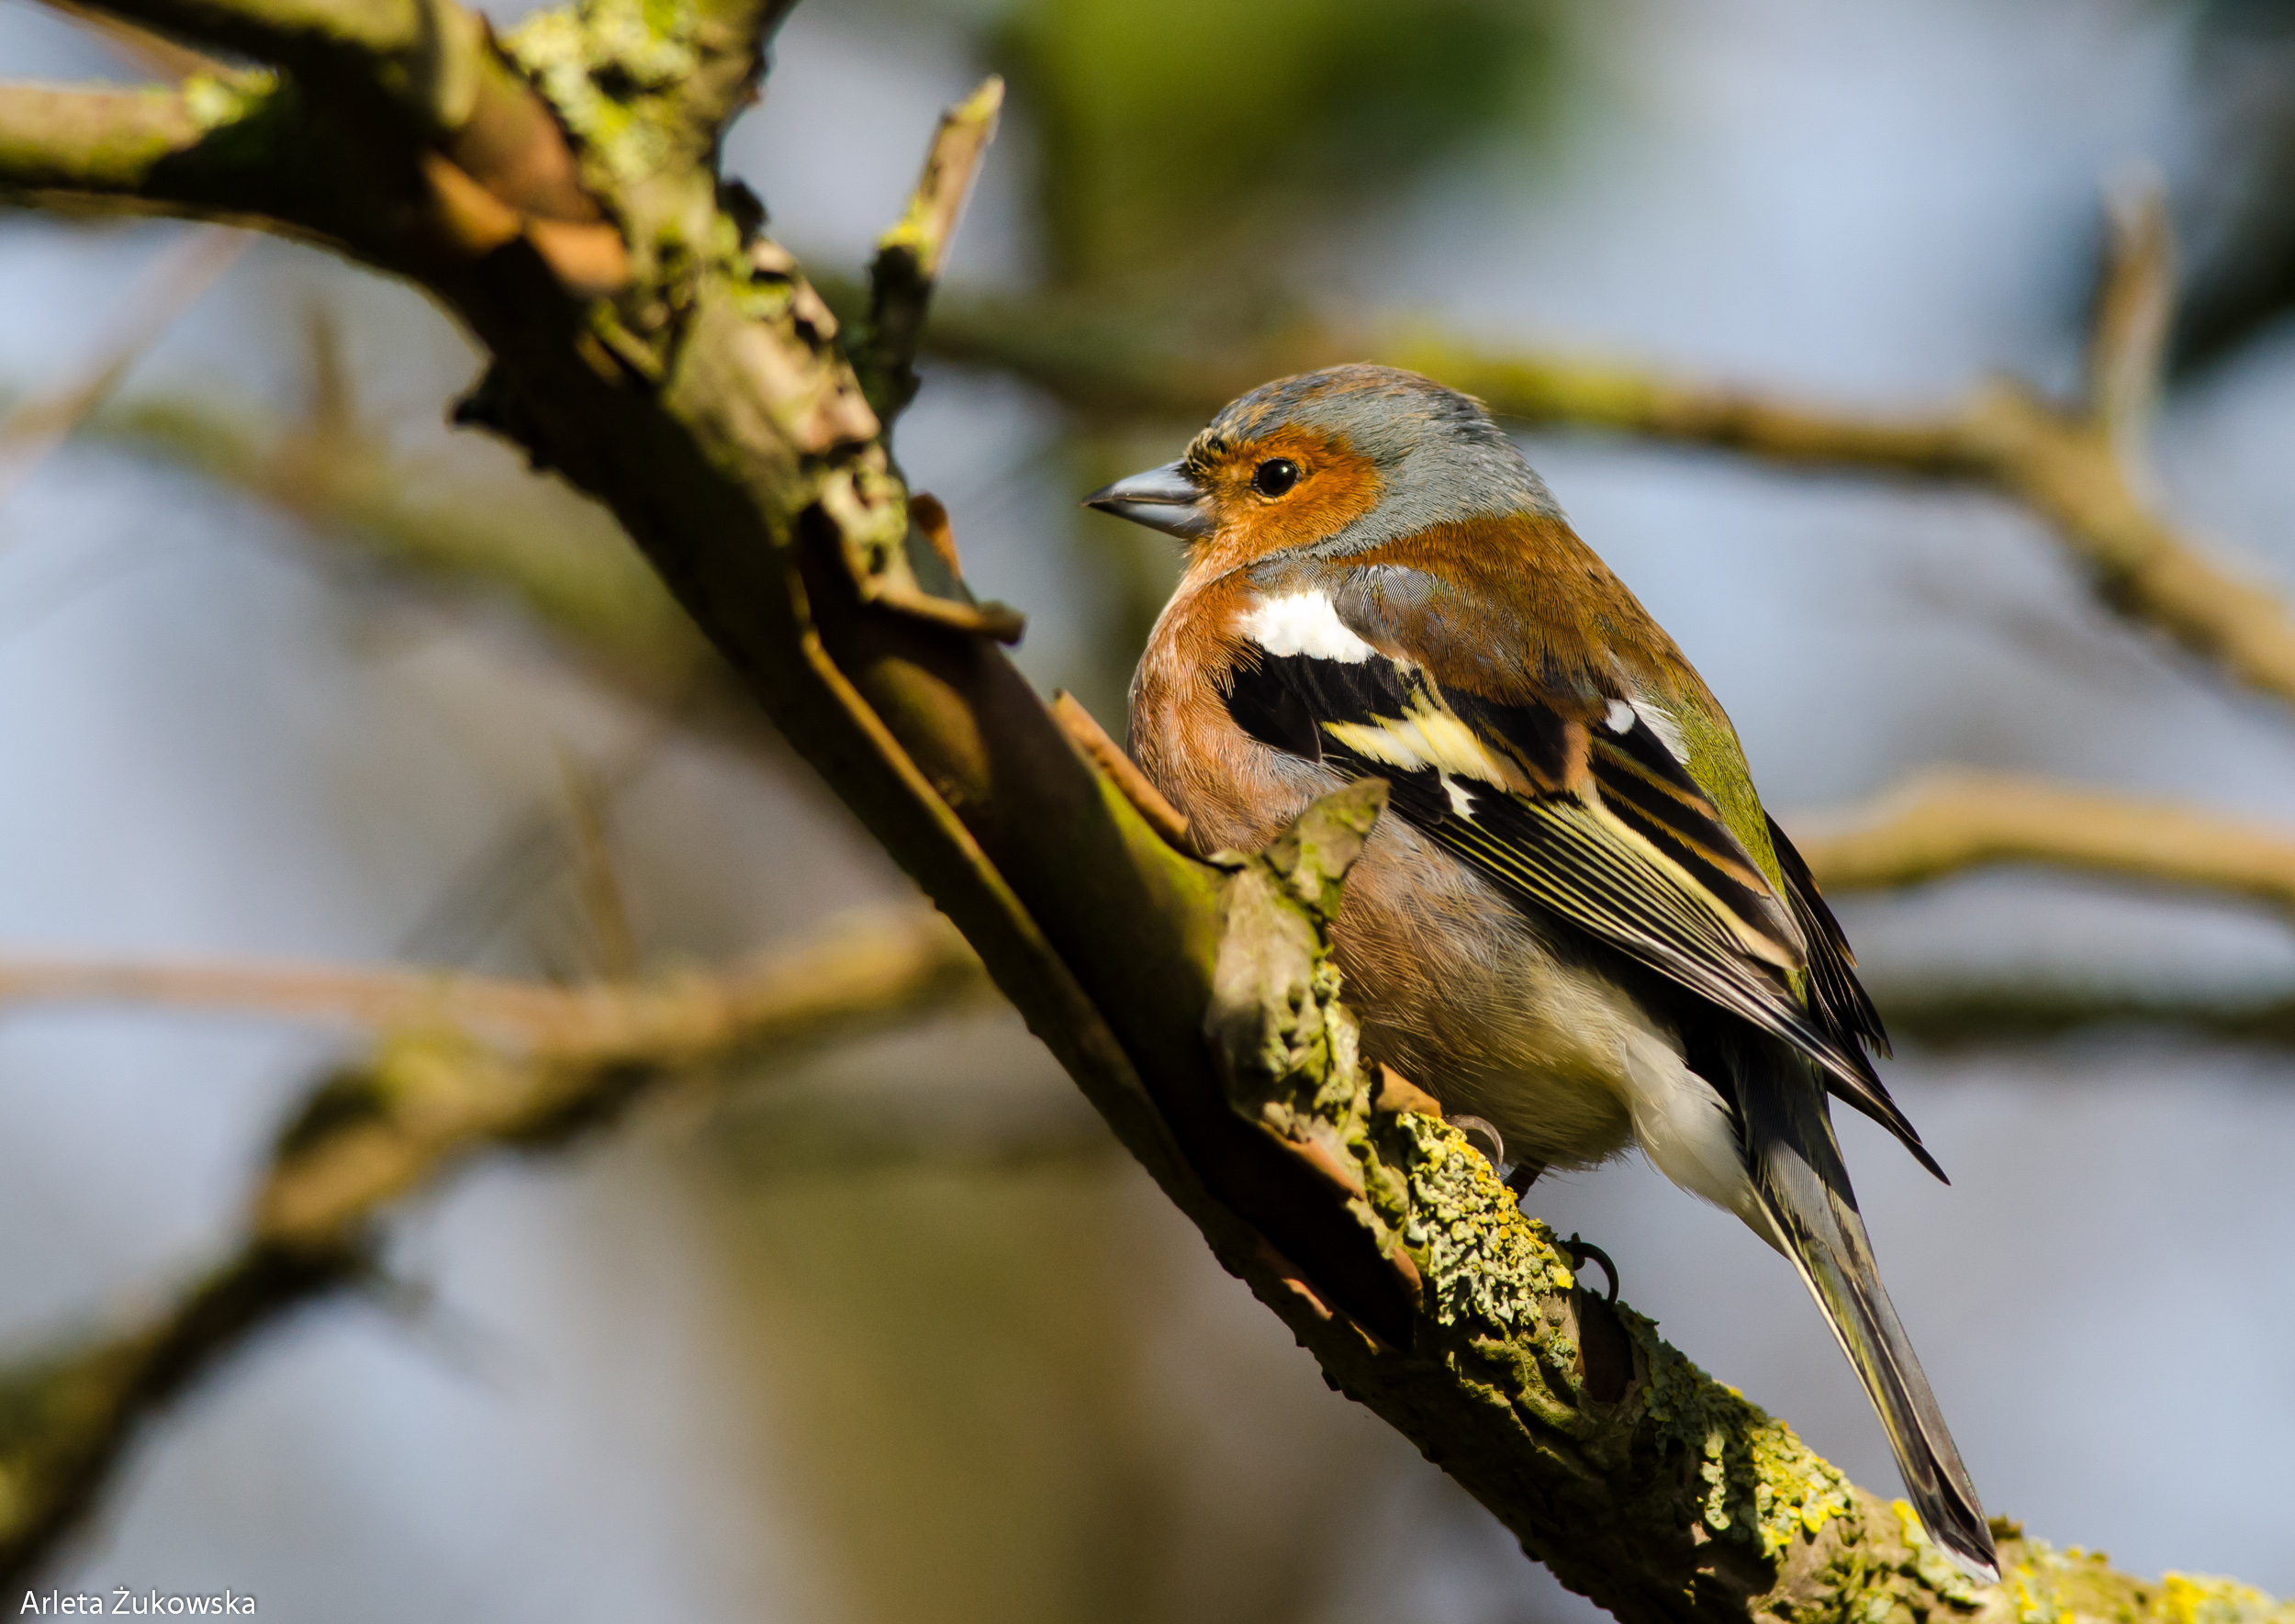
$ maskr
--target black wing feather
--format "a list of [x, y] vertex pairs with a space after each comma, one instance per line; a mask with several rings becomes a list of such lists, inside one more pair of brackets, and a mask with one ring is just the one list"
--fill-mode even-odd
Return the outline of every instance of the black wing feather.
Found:
[[1754, 860], [1700, 786], [1643, 717], [1636, 714], [1632, 727], [1621, 733], [1597, 729], [1592, 754], [1593, 773], [1606, 805], [1685, 868], [1725, 905], [1787, 947], [1796, 960], [1807, 958], [1808, 946], [1797, 918], [1781, 906]]
[[1830, 1028], [1845, 1042], [1862, 1045], [1886, 1056], [1892, 1050], [1882, 1019], [1856, 973], [1855, 960], [1838, 921], [1822, 897], [1807, 863], [1773, 817], [1767, 821], [1770, 835], [1790, 901], [1810, 946], [1809, 969], [1812, 1005]]
[[[1233, 670], [1227, 709], [1250, 737], [1350, 776], [1387, 778], [1394, 811], [1541, 916], [1585, 930], [1710, 1003], [1787, 1042], [1819, 1065], [1831, 1092], [1891, 1129], [1931, 1172], [1944, 1176], [1873, 1071], [1858, 1039], [1880, 1025], [1847, 964], [1845, 945], [1796, 854], [1788, 860], [1788, 914], [1706, 797], [1643, 720], [1624, 734], [1600, 734], [1590, 759], [1603, 810], [1573, 793], [1519, 794], [1479, 779], [1448, 778], [1434, 767], [1399, 768], [1348, 743], [1345, 726], [1382, 726], [1431, 707], [1506, 748], [1539, 778], [1562, 780], [1568, 754], [1565, 720], [1546, 706], [1504, 703], [1440, 688], [1421, 668], [1380, 656], [1352, 661], [1259, 653]], [[1784, 969], [1755, 952], [1748, 935], [1755, 933], [1810, 976], [1810, 1005], [1795, 997]], [[1640, 839], [1641, 848], [1603, 821], [1604, 809]]]

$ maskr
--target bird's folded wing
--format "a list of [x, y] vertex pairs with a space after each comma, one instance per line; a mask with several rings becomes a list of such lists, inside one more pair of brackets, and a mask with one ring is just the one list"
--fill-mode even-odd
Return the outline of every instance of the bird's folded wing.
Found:
[[[1936, 1166], [1872, 1070], [1858, 1039], [1878, 1030], [1837, 929], [1797, 857], [1779, 851], [1788, 893], [1782, 898], [1669, 744], [1664, 716], [1623, 697], [1539, 694], [1516, 677], [1505, 700], [1438, 680], [1383, 627], [1349, 616], [1343, 593], [1338, 611], [1360, 644], [1277, 638], [1255, 644], [1231, 675], [1227, 707], [1241, 729], [1262, 742], [1352, 776], [1387, 778], [1393, 810], [1540, 916], [1588, 933], [1716, 1006], [1784, 1039], [1819, 1065], [1832, 1092], [1891, 1128], [1932, 1171]], [[1806, 1004], [1795, 987], [1806, 974], [1812, 998]]]
[[1805, 860], [1773, 818], [1768, 820], [1769, 833], [1793, 909], [1809, 945], [1809, 1002], [1812, 1010], [1840, 1039], [1888, 1054], [1891, 1047], [1881, 1018], [1856, 974], [1854, 957], [1837, 921], [1820, 893]]

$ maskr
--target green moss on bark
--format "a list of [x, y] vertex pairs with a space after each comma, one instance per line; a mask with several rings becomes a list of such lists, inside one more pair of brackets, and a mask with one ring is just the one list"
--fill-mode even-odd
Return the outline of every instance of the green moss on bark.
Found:
[[642, 183], [680, 156], [685, 118], [676, 92], [700, 64], [695, 39], [698, 15], [695, 8], [657, 0], [590, 0], [577, 8], [538, 11], [502, 39], [503, 48], [538, 85], [586, 156], [622, 185]]

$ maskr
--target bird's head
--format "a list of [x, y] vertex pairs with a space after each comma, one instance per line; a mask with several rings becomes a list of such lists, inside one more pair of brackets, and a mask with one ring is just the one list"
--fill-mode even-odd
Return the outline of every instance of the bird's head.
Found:
[[1351, 364], [1278, 380], [1253, 390], [1223, 408], [1178, 460], [1106, 486], [1086, 498], [1086, 505], [1212, 548], [1228, 567], [1282, 551], [1306, 548], [1336, 558], [1443, 524], [1515, 516], [1560, 517], [1554, 498], [1479, 402], [1413, 372]]

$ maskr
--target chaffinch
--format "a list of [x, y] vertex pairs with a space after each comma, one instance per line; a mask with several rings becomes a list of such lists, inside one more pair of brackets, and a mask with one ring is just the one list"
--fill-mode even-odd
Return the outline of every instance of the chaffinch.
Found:
[[1206, 849], [1261, 846], [1315, 799], [1358, 777], [1386, 778], [1392, 797], [1347, 885], [1333, 943], [1365, 1048], [1458, 1111], [1487, 1117], [1519, 1162], [1586, 1168], [1638, 1145], [1673, 1182], [1730, 1211], [1793, 1262], [1865, 1384], [1927, 1531], [1973, 1573], [1991, 1577], [1996, 1560], [1984, 1510], [1878, 1274], [1829, 1116], [1829, 1093], [1879, 1120], [1940, 1179], [1943, 1176], [1866, 1057], [1886, 1040], [1841, 929], [1798, 855], [1761, 805], [1730, 720], [1671, 638], [1574, 532], [1548, 488], [1477, 401], [1406, 371], [1351, 364], [1269, 383], [1224, 408], [1176, 462], [1107, 486], [1087, 503], [1191, 543], [1188, 565], [1138, 666], [1130, 698], [1130, 752]]

